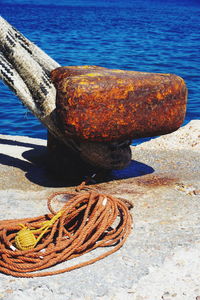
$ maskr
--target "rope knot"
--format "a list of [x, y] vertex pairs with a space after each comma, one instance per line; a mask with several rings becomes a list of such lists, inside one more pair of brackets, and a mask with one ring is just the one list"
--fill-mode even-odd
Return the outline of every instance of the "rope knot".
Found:
[[[64, 211], [59, 211], [57, 214], [52, 217], [52, 219], [48, 220], [45, 221], [41, 223], [42, 227], [37, 229], [32, 229], [32, 230], [22, 224], [18, 224], [23, 227], [16, 235], [15, 238], [15, 244], [18, 250], [28, 250], [33, 249], [50, 227], [59, 219], [63, 212]], [[41, 232], [37, 239], [35, 236], [34, 234]]]
[[29, 250], [35, 247], [37, 241], [34, 234], [33, 233], [29, 228], [22, 225], [23, 227], [16, 235], [15, 240], [15, 244], [17, 248], [17, 249], [22, 250]]

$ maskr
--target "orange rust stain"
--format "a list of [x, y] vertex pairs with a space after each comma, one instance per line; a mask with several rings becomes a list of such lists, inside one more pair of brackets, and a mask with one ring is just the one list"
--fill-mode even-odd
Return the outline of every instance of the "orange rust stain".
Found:
[[132, 138], [130, 139], [159, 135], [169, 133], [179, 128], [184, 119], [186, 110], [187, 90], [184, 82], [180, 77], [170, 74], [161, 74], [141, 72], [116, 70], [111, 70], [106, 68], [94, 66], [74, 66], [57, 68], [51, 72], [51, 77], [57, 89], [56, 106], [56, 110], [61, 128], [65, 131], [66, 135], [73, 132], [74, 136], [82, 140], [101, 141], [112, 141]]
[[135, 183], [140, 186], [155, 187], [170, 186], [174, 184], [177, 180], [176, 178], [166, 177], [168, 176], [152, 175], [146, 175], [148, 176], [144, 176], [135, 180]]

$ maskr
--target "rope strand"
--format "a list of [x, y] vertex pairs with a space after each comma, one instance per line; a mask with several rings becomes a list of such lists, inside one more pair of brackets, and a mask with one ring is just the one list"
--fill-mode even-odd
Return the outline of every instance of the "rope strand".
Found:
[[[72, 196], [66, 203], [57, 215], [51, 205], [52, 200], [61, 195], [63, 196], [70, 193], [61, 192], [52, 194], [48, 199], [48, 206], [50, 214], [33, 218], [29, 218], [1, 221], [0, 232], [0, 272], [17, 277], [37, 277], [54, 275], [70, 271], [93, 263], [117, 251], [125, 242], [131, 230], [132, 222], [132, 218], [129, 209], [132, 208], [132, 204], [106, 194], [101, 194], [94, 190], [87, 190], [89, 191], [80, 192]], [[41, 270], [52, 267], [60, 263], [82, 255], [99, 247], [107, 247], [112, 245], [111, 249], [100, 255], [87, 261], [55, 271], [45, 271], [41, 272]], [[33, 230], [36, 242], [33, 249], [21, 250], [16, 248], [16, 236], [21, 227], [26, 227]], [[40, 227], [46, 231], [41, 233]], [[81, 189], [84, 188], [82, 184]]]

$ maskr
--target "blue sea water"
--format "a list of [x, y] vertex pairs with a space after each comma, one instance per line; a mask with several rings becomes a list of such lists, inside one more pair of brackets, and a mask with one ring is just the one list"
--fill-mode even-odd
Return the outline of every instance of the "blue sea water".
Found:
[[[135, 0], [103, 0], [99, 1], [79, 0], [74, 1], [70, 0], [40, 0], [36, 1], [30, 0], [0, 0], [0, 14], [32, 41], [40, 47], [62, 65], [83, 65], [88, 64], [130, 70], [164, 73], [174, 73], [184, 78], [189, 91], [187, 113], [185, 123], [193, 119], [200, 119], [200, 97], [199, 93], [200, 81], [200, 1], [184, 0]], [[42, 138], [46, 138], [46, 130], [27, 109], [23, 107], [15, 95], [0, 81], [0, 134], [23, 135]]]

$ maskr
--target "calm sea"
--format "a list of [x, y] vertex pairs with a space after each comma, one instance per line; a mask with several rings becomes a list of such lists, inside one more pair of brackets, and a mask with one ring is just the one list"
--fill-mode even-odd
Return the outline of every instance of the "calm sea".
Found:
[[[159, 0], [129, 0], [91, 1], [83, 0], [79, 1], [49, 0], [31, 1], [20, 0], [16, 1], [6, 0], [0, 0], [0, 14], [11, 23], [32, 41], [34, 42], [62, 65], [78, 65], [93, 64], [111, 68], [164, 73], [174, 73], [184, 78], [189, 89], [189, 99], [185, 124], [192, 119], [200, 119], [200, 97], [199, 93], [200, 81], [200, 1], [185, 0]], [[0, 81], [0, 134], [23, 135], [42, 138], [46, 138], [46, 130], [21, 104], [8, 88]]]

